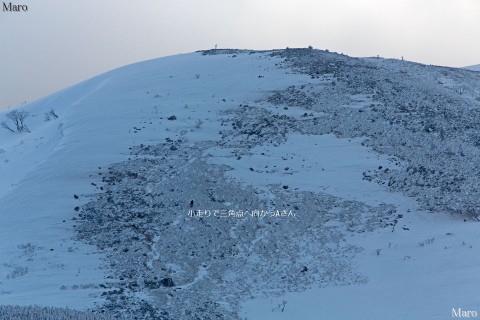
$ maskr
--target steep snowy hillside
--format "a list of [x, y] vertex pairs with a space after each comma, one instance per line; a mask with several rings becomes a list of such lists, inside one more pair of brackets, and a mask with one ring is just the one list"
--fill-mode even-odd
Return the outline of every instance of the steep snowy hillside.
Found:
[[[0, 305], [35, 305], [101, 312], [94, 317], [118, 317], [128, 319], [363, 319], [452, 318], [452, 309], [476, 311], [479, 306], [475, 296], [479, 262], [477, 233], [480, 204], [478, 177], [480, 173], [480, 74], [474, 71], [426, 66], [405, 61], [378, 59], [359, 59], [311, 49], [289, 49], [276, 51], [212, 50], [148, 61], [117, 69], [18, 109], [16, 114], [2, 112], [0, 118], [0, 219]], [[22, 312], [55, 313], [73, 319], [88, 319], [90, 313], [54, 309], [0, 308], [0, 315]], [[25, 131], [19, 132], [11, 116], [24, 116]]]

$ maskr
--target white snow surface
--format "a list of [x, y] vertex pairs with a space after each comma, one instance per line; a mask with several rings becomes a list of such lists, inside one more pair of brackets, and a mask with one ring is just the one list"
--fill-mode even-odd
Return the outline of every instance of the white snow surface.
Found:
[[[288, 293], [277, 297], [259, 298], [244, 303], [243, 316], [249, 319], [303, 319], [307, 320], [326, 319], [452, 319], [452, 309], [478, 311], [479, 305], [475, 285], [480, 279], [478, 272], [479, 260], [477, 255], [478, 247], [478, 225], [474, 223], [466, 223], [461, 219], [430, 214], [417, 209], [410, 199], [392, 197], [383, 200], [403, 208], [398, 211], [404, 214], [401, 226], [410, 229], [396, 228], [395, 233], [387, 229], [359, 236], [355, 234], [350, 241], [365, 249], [357, 256], [358, 271], [369, 278], [366, 283], [347, 286], [334, 286], [323, 288], [312, 288], [302, 292]], [[279, 308], [283, 301], [287, 301], [283, 313]]]
[[[0, 305], [34, 305], [62, 307], [84, 310], [105, 303], [100, 285], [106, 281], [110, 268], [102, 251], [75, 239], [76, 207], [80, 207], [101, 192], [102, 178], [108, 166], [130, 158], [129, 148], [142, 144], [151, 145], [164, 142], [167, 137], [184, 139], [193, 145], [205, 141], [218, 141], [222, 112], [242, 104], [251, 104], [291, 85], [299, 86], [310, 84], [320, 91], [325, 78], [315, 79], [279, 66], [283, 60], [265, 53], [204, 55], [192, 53], [137, 63], [109, 72], [22, 107], [29, 115], [26, 121], [31, 133], [14, 133], [1, 129], [0, 135]], [[332, 134], [314, 135], [290, 132], [279, 145], [256, 145], [238, 161], [231, 147], [209, 147], [203, 153], [208, 163], [229, 166], [227, 176], [244, 185], [251, 185], [267, 193], [271, 185], [286, 185], [298, 192], [321, 192], [344, 200], [361, 202], [371, 206], [391, 203], [403, 217], [394, 228], [381, 228], [365, 233], [344, 233], [348, 243], [363, 248], [351, 262], [355, 269], [366, 281], [349, 285], [310, 285], [310, 289], [299, 292], [284, 292], [274, 296], [245, 297], [241, 304], [240, 317], [251, 319], [451, 319], [453, 308], [480, 311], [478, 292], [480, 257], [479, 224], [445, 212], [424, 212], [413, 197], [388, 190], [385, 186], [363, 179], [363, 172], [382, 166], [395, 167], [393, 158], [362, 145], [363, 137], [339, 138]], [[354, 110], [366, 108], [373, 100], [370, 94], [356, 93], [338, 105]], [[321, 117], [323, 113], [301, 107], [284, 109], [265, 104], [267, 110], [297, 118], [305, 112]], [[209, 275], [209, 268], [198, 267], [192, 283], [179, 286], [186, 289]], [[52, 108], [59, 117], [48, 121], [43, 118]], [[159, 260], [160, 253], [153, 247], [150, 257]], [[177, 121], [167, 120], [174, 114]], [[8, 110], [0, 114], [3, 120]], [[150, 260], [147, 267], [155, 268]], [[154, 236], [153, 243], [161, 238]]]
[[[85, 309], [100, 301], [97, 290], [89, 287], [76, 290], [61, 290], [62, 286], [70, 287], [102, 283], [105, 275], [101, 254], [94, 248], [72, 240], [74, 208], [83, 204], [73, 196], [89, 195], [98, 192], [90, 183], [101, 183], [100, 168], [128, 158], [128, 148], [141, 143], [152, 144], [164, 141], [169, 129], [176, 134], [201, 119], [204, 123], [205, 130], [190, 137], [192, 141], [205, 139], [217, 131], [214, 112], [218, 109], [252, 100], [273, 89], [285, 87], [284, 70], [275, 68], [276, 59], [268, 59], [258, 55], [243, 55], [233, 58], [229, 55], [203, 56], [199, 52], [143, 62], [117, 69], [22, 107], [31, 115], [27, 122], [32, 133], [15, 134], [0, 129], [0, 292], [0, 304], [43, 305]], [[52, 109], [60, 116], [57, 120], [44, 121], [44, 114]], [[19, 268], [26, 268], [26, 274], [19, 276], [12, 275]], [[173, 114], [180, 120], [173, 124], [165, 118]], [[146, 125], [145, 120], [153, 115], [155, 123]], [[268, 81], [257, 78], [260, 73], [268, 74]], [[134, 134], [134, 127], [143, 129]], [[300, 83], [304, 77], [295, 75]], [[32, 249], [26, 253], [25, 246]]]

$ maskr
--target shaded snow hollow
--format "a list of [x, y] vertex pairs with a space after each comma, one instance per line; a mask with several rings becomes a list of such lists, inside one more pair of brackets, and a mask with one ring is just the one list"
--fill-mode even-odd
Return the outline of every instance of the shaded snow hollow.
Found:
[[[235, 50], [206, 51], [152, 60], [117, 69], [20, 108], [30, 113], [26, 121], [31, 133], [0, 132], [0, 305], [34, 305], [102, 310], [119, 317], [154, 319], [286, 319], [451, 318], [452, 307], [475, 311], [480, 306], [475, 296], [478, 259], [477, 224], [470, 221], [479, 208], [477, 180], [480, 76], [472, 71], [425, 66], [404, 61], [377, 59], [359, 59], [315, 50], [294, 49], [262, 52]], [[51, 109], [59, 116], [45, 119]]]

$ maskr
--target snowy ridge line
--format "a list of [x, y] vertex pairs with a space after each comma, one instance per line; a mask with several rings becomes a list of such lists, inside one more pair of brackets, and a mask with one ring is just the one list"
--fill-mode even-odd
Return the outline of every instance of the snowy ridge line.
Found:
[[[313, 122], [314, 126], [306, 126], [304, 133], [333, 133], [342, 138], [366, 137], [364, 144], [382, 154], [393, 156], [395, 160], [390, 167], [383, 167], [365, 174], [366, 178], [385, 185], [395, 191], [400, 191], [417, 198], [426, 210], [459, 213], [478, 221], [480, 213], [480, 188], [476, 178], [480, 173], [480, 168], [474, 164], [480, 161], [480, 83], [480, 74], [466, 70], [440, 67], [428, 67], [424, 65], [400, 61], [376, 59], [355, 59], [314, 50], [303, 49], [295, 50], [291, 49], [272, 53], [272, 55], [284, 57], [297, 72], [308, 74], [313, 79], [321, 77], [326, 73], [332, 75], [332, 81], [323, 87], [321, 91], [315, 90], [313, 85], [307, 84], [277, 92], [266, 100], [276, 105], [297, 106], [326, 114], [306, 122]], [[366, 95], [358, 108], [350, 109], [349, 105], [360, 104], [354, 98], [360, 94]]]
[[[28, 113], [27, 124], [31, 133], [13, 133], [0, 127], [0, 215], [4, 223], [0, 230], [0, 256], [5, 263], [0, 264], [1, 300], [6, 304], [22, 303], [61, 307], [66, 306], [82, 310], [99, 307], [106, 299], [102, 292], [117, 290], [112, 283], [120, 280], [109, 276], [107, 264], [102, 261], [102, 250], [72, 239], [73, 230], [81, 221], [75, 221], [82, 203], [89, 200], [83, 195], [98, 197], [93, 193], [101, 191], [101, 178], [109, 164], [127, 160], [129, 147], [143, 143], [156, 144], [168, 137], [176, 139], [186, 135], [193, 141], [216, 139], [217, 119], [207, 114], [231, 106], [231, 102], [248, 100], [259, 95], [257, 89], [268, 90], [282, 87], [285, 80], [280, 77], [281, 72], [271, 68], [278, 59], [256, 55], [219, 55], [205, 58], [199, 52], [143, 62], [117, 69], [20, 108]], [[22, 249], [27, 243], [38, 249], [31, 259], [26, 257]], [[135, 237], [147, 237], [143, 229], [130, 227]], [[272, 76], [268, 82], [257, 76], [261, 69]], [[142, 296], [137, 289], [135, 296], [142, 300]], [[7, 120], [2, 112], [0, 122]], [[51, 111], [59, 117], [52, 116]]]
[[[154, 60], [123, 67], [26, 106], [29, 133], [0, 130], [0, 251], [0, 298], [4, 304], [34, 304], [108, 313], [120, 319], [317, 319], [383, 318], [386, 313], [394, 319], [443, 319], [445, 306], [474, 310], [475, 300], [478, 230], [470, 221], [478, 217], [480, 188], [476, 180], [480, 173], [480, 73], [472, 71], [428, 66], [406, 61], [351, 57], [312, 49], [295, 49], [262, 51], [219, 49]], [[248, 215], [223, 217], [189, 216], [189, 210], [263, 210], [295, 211], [295, 216], [258, 218]], [[53, 109], [58, 118], [44, 116]], [[372, 300], [380, 300], [375, 309], [370, 308]]]

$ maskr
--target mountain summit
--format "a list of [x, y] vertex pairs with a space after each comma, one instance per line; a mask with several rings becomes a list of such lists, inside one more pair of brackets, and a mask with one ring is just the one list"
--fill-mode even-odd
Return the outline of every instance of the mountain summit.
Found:
[[56, 315], [67, 319], [114, 318], [135, 319], [320, 319], [385, 318], [393, 319], [450, 317], [453, 310], [475, 311], [476, 267], [480, 261], [474, 250], [479, 245], [476, 227], [480, 212], [479, 168], [480, 154], [480, 73], [470, 70], [430, 66], [399, 60], [376, 58], [357, 58], [315, 49], [293, 49], [262, 51], [219, 49], [161, 58], [134, 64], [101, 75], [24, 106], [0, 113], [0, 258], [0, 316], [21, 318], [19, 314]]

